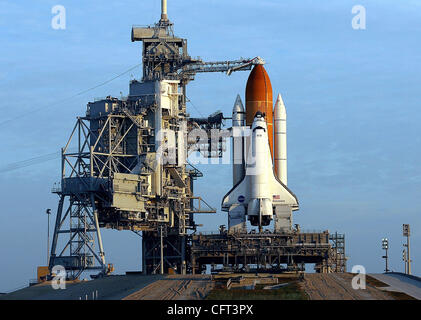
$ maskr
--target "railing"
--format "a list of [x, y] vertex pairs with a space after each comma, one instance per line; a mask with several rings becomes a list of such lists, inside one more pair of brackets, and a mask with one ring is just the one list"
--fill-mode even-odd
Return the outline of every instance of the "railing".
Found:
[[300, 234], [315, 233], [318, 234], [328, 232], [327, 230], [321, 231], [322, 230], [310, 229], [300, 229], [300, 233], [299, 231]]

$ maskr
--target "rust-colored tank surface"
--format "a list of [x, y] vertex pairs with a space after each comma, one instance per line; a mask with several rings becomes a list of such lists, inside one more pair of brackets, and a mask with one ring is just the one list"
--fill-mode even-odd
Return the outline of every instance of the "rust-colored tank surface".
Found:
[[264, 113], [268, 131], [268, 136], [271, 153], [273, 159], [273, 103], [272, 88], [270, 79], [263, 65], [256, 65], [251, 72], [248, 79], [246, 87], [246, 125], [251, 126], [257, 111]]

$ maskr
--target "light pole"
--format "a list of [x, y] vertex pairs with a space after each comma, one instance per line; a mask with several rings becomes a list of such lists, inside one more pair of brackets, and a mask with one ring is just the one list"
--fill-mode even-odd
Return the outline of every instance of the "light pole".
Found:
[[161, 275], [164, 274], [164, 252], [163, 235], [163, 227], [161, 224], [160, 229], [160, 261], [161, 259], [160, 266], [160, 273]]
[[410, 249], [410, 225], [408, 224], [403, 224], [403, 236], [406, 237], [407, 237], [407, 243], [403, 245], [406, 249], [407, 256], [406, 257], [406, 266], [405, 271], [406, 269], [406, 274], [411, 275], [411, 268]]
[[382, 241], [382, 249], [385, 250], [385, 255], [381, 257], [385, 259], [385, 271], [386, 273], [389, 272], [388, 265], [388, 249], [389, 245], [388, 244], [388, 240], [387, 238], [383, 238]]
[[403, 254], [402, 259], [404, 262], [404, 271], [405, 269], [404, 273], [407, 274], [407, 260], [406, 251], [404, 248], [402, 254]]
[[50, 231], [50, 219], [51, 209], [47, 209], [46, 211], [48, 223], [47, 224], [47, 266], [49, 266], [49, 253]]

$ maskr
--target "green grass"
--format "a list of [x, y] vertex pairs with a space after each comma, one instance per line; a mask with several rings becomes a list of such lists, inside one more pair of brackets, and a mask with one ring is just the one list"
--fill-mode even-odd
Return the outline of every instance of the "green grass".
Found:
[[234, 288], [230, 290], [224, 289], [216, 289], [212, 290], [206, 298], [206, 300], [308, 300], [308, 298], [304, 291], [300, 287], [298, 282], [293, 282], [285, 286], [275, 290], [263, 290], [262, 287], [264, 286], [256, 286], [256, 289], [252, 290], [242, 289], [236, 289]]

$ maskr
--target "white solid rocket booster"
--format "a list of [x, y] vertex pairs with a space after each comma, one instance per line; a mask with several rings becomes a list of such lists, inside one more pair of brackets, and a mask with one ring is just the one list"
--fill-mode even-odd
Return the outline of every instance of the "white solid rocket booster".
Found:
[[[243, 180], [245, 173], [244, 141], [243, 132], [245, 128], [245, 112], [243, 104], [239, 95], [238, 94], [232, 112], [232, 150], [233, 172], [233, 186], [235, 186]], [[228, 213], [228, 226], [229, 232], [242, 232], [246, 231], [246, 212], [244, 206], [239, 205], [235, 205], [227, 209]]]
[[244, 146], [243, 130], [245, 125], [245, 112], [243, 104], [239, 94], [237, 97], [233, 108], [232, 115], [232, 135], [233, 165], [233, 184], [234, 186], [243, 179], [245, 172]]
[[285, 185], [287, 185], [287, 149], [286, 126], [286, 111], [284, 103], [280, 94], [278, 94], [274, 109], [274, 160], [275, 172], [278, 179]]

